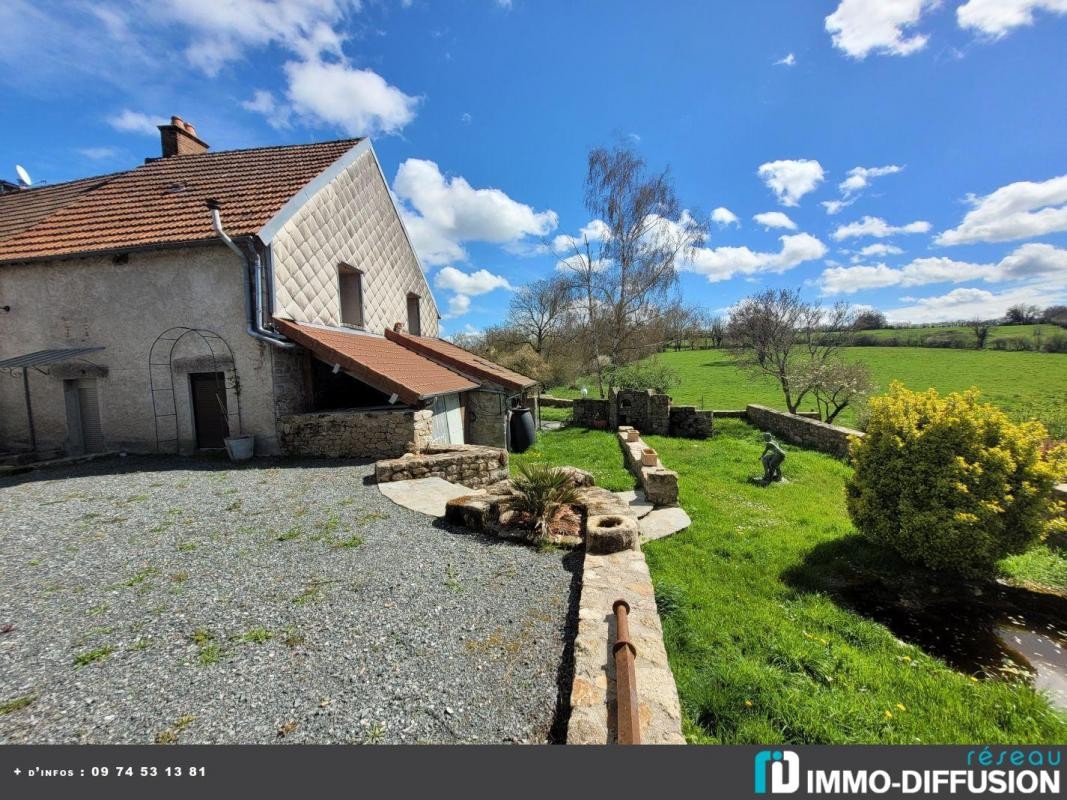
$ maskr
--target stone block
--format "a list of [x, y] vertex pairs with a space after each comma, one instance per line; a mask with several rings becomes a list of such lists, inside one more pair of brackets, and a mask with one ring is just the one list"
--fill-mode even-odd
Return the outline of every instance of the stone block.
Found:
[[587, 520], [586, 533], [586, 551], [595, 554], [608, 554], [630, 549], [637, 549], [639, 545], [639, 531], [636, 519], [624, 514], [591, 515]]
[[465, 527], [476, 532], [490, 532], [496, 522], [494, 505], [485, 494], [474, 494], [453, 498], [447, 502], [445, 512], [445, 519], [452, 524]]

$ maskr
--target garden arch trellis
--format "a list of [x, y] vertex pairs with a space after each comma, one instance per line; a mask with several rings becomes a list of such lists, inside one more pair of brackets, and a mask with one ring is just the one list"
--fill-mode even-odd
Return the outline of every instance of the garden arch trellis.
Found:
[[[228, 399], [231, 389], [234, 397], [233, 410], [227, 402], [227, 426], [231, 435], [241, 432], [240, 386], [233, 351], [223, 337], [211, 330], [176, 326], [163, 331], [154, 341], [149, 351], [149, 371], [151, 400], [153, 408], [155, 430], [156, 452], [164, 452], [164, 447], [173, 447], [173, 452], [178, 453], [180, 449], [179, 427], [176, 403], [173, 358], [179, 342], [190, 336], [204, 344], [210, 354], [211, 372], [223, 376], [217, 388], [223, 391]], [[164, 435], [171, 432], [172, 427], [174, 436]], [[230, 420], [236, 416], [235, 424]]]

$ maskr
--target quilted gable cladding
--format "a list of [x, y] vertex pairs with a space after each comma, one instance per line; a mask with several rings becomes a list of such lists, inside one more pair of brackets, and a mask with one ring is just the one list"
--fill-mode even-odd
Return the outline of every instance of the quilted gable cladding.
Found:
[[422, 333], [435, 337], [438, 332], [437, 313], [428, 286], [396, 212], [373, 153], [368, 149], [310, 198], [281, 226], [270, 242], [275, 277], [276, 315], [329, 326], [341, 324], [338, 282], [338, 265], [345, 264], [363, 272], [364, 325], [367, 330], [379, 334], [397, 322], [406, 322], [408, 293], [419, 295]]

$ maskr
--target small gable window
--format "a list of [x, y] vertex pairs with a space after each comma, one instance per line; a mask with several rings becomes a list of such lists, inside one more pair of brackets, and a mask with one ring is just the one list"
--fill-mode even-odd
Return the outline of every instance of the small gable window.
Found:
[[365, 326], [363, 296], [363, 274], [359, 270], [342, 263], [338, 268], [339, 301], [340, 307], [340, 320], [342, 324], [360, 327]]
[[417, 336], [421, 335], [420, 297], [414, 293], [407, 295], [407, 302], [408, 332]]

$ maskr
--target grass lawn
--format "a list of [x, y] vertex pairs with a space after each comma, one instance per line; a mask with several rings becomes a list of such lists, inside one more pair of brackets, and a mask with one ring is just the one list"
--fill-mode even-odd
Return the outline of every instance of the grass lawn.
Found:
[[[764, 489], [747, 482], [759, 469], [760, 441], [756, 430], [736, 420], [720, 420], [716, 437], [707, 441], [646, 437], [668, 466], [680, 472], [681, 503], [694, 519], [689, 530], [644, 546], [663, 617], [667, 649], [682, 700], [686, 735], [692, 743], [988, 743], [1067, 742], [1067, 721], [1026, 684], [995, 680], [978, 680], [897, 639], [887, 628], [835, 602], [828, 593], [812, 588], [831, 579], [842, 557], [858, 557], [878, 566], [880, 556], [855, 534], [844, 507], [843, 486], [850, 470], [846, 464], [823, 454], [790, 448], [787, 464], [789, 483]], [[606, 433], [571, 429], [543, 435], [537, 449], [515, 460], [543, 459], [590, 469], [612, 489], [628, 484], [617, 443]]]
[[[957, 337], [969, 344], [974, 344], [975, 338], [972, 329], [965, 326], [938, 326], [934, 327], [924, 327], [860, 331], [859, 336], [870, 336], [882, 339], [895, 339], [901, 342], [917, 342], [922, 339], [941, 336]], [[1024, 325], [1001, 325], [993, 327], [989, 332], [987, 344], [995, 340], [1019, 338], [1026, 339], [1033, 343], [1039, 342], [1051, 335], [1063, 332], [1062, 328], [1049, 324], [1028, 324]]]
[[[1039, 419], [1059, 438], [1067, 437], [1067, 355], [1041, 353], [890, 347], [855, 347], [844, 350], [846, 358], [867, 363], [879, 391], [885, 391], [892, 380], [901, 380], [909, 389], [922, 390], [933, 387], [944, 392], [964, 390], [974, 385], [979, 387], [987, 400], [1000, 406], [1016, 419]], [[715, 409], [743, 408], [747, 403], [759, 403], [776, 407], [784, 407], [780, 390], [769, 378], [756, 377], [738, 368], [729, 354], [718, 350], [668, 352], [659, 355], [659, 359], [679, 372], [681, 383], [671, 393], [676, 403], [701, 405]], [[837, 420], [842, 425], [854, 424], [855, 418], [851, 410], [847, 408]], [[579, 392], [553, 388], [553, 395], [575, 397]]]
[[604, 432], [571, 427], [556, 431], [540, 433], [536, 444], [521, 454], [512, 454], [509, 460], [513, 475], [521, 464], [545, 463], [555, 465], [570, 465], [579, 467], [593, 473], [597, 485], [613, 491], [633, 490], [635, 484], [634, 477], [623, 467], [621, 451], [612, 438]]

